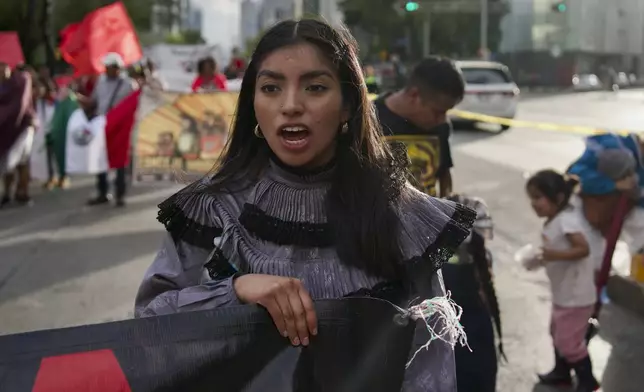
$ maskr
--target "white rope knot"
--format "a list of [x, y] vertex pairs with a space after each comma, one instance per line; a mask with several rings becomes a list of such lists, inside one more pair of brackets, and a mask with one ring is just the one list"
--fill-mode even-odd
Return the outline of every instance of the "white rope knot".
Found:
[[446, 295], [425, 300], [403, 312], [413, 320], [422, 320], [430, 334], [429, 340], [414, 353], [407, 365], [408, 368], [419, 352], [424, 349], [428, 349], [430, 344], [437, 339], [449, 344], [452, 348], [458, 343], [472, 351], [467, 342], [467, 337], [460, 320], [462, 313], [462, 308], [451, 299], [451, 293], [448, 291]]

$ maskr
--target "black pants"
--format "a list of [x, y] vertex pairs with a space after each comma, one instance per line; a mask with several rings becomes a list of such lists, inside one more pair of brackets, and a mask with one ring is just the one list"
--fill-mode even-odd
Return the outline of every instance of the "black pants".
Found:
[[482, 306], [469, 306], [463, 305], [463, 315], [461, 322], [467, 333], [468, 343], [472, 350], [458, 345], [454, 348], [455, 356], [458, 392], [494, 392], [496, 388], [496, 381], [498, 368], [493, 326], [488, 311]]
[[[48, 175], [48, 178], [50, 181], [54, 179], [55, 176], [56, 160], [55, 154], [53, 146], [49, 143], [47, 143], [46, 148], [46, 155]], [[59, 174], [62, 178], [65, 175], [62, 173]]]
[[[120, 200], [124, 198], [126, 190], [126, 168], [120, 168], [116, 170], [116, 176], [114, 185], [116, 193], [117, 200]], [[97, 175], [97, 185], [98, 195], [100, 198], [107, 197], [109, 189], [108, 178], [108, 173], [102, 173]]]

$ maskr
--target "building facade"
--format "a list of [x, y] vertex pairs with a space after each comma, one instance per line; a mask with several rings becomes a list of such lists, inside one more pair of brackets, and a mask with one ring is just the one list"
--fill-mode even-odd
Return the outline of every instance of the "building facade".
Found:
[[[500, 57], [506, 60], [524, 58], [526, 63], [531, 55], [534, 62], [556, 64], [555, 68], [568, 68], [565, 72], [559, 69], [560, 73], [598, 73], [602, 67], [609, 66], [621, 72], [644, 74], [644, 0], [509, 0], [512, 9], [504, 19], [501, 26], [503, 37], [500, 47]], [[565, 3], [565, 11], [555, 12], [552, 7], [557, 3]]]
[[322, 18], [332, 25], [337, 26], [343, 23], [343, 16], [338, 4], [340, 0], [263, 0], [259, 18], [259, 26], [260, 30], [264, 30], [278, 22], [285, 19], [294, 18], [304, 15], [316, 15]]
[[182, 16], [183, 16], [182, 27], [185, 30], [190, 30], [202, 32], [203, 28], [203, 11], [200, 6], [190, 1], [188, 1], [186, 5], [186, 9]]
[[243, 0], [241, 4], [241, 13], [240, 30], [242, 45], [246, 46], [248, 42], [253, 40], [261, 33], [260, 24], [261, 9], [262, 8], [259, 0]]

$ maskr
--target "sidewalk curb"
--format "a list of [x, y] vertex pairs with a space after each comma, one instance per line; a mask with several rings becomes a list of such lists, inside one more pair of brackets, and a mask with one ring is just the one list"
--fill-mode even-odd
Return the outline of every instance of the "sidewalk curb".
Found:
[[633, 312], [641, 317], [644, 317], [644, 285], [636, 282], [628, 277], [618, 275], [614, 275], [609, 278], [607, 286], [607, 291], [608, 295], [613, 302], [618, 305]]
[[[558, 87], [534, 86], [519, 86], [521, 93], [530, 96], [545, 96], [552, 95], [573, 94], [602, 91], [611, 92], [604, 87], [584, 89], [576, 89], [572, 87], [564, 87], [566, 88]], [[618, 90], [627, 90], [644, 88], [644, 82], [626, 86], [621, 86]]]

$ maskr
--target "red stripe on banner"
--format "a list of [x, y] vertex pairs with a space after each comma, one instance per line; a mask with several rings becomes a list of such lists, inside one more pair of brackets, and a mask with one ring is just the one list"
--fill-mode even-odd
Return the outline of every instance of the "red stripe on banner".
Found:
[[131, 389], [115, 355], [110, 349], [93, 351], [43, 358], [40, 365], [32, 392], [131, 392]]

